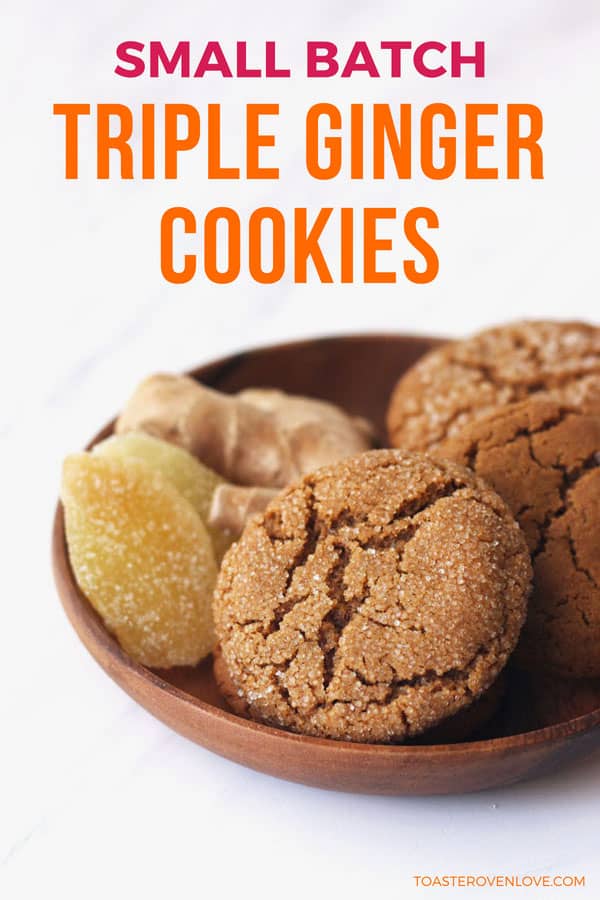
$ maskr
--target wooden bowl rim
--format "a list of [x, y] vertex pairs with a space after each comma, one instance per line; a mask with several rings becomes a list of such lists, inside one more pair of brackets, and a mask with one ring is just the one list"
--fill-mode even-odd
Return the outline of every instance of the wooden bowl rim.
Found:
[[[165, 680], [154, 671], [136, 662], [123, 651], [115, 637], [108, 631], [79, 588], [73, 575], [66, 543], [63, 506], [59, 499], [55, 510], [51, 545], [53, 568], [60, 600], [71, 623], [75, 626], [72, 614], [80, 607], [85, 608], [85, 615], [77, 620], [80, 627], [83, 622], [87, 639], [82, 639], [85, 646], [102, 646], [109, 654], [116, 670], [125, 669], [142, 681], [149, 683], [156, 692], [165, 692], [182, 704], [201, 710], [208, 717], [223, 721], [239, 731], [249, 730], [275, 739], [325, 750], [337, 748], [336, 752], [384, 756], [390, 755], [407, 763], [416, 758], [434, 760], [446, 754], [485, 755], [495, 751], [504, 755], [512, 750], [548, 743], [555, 743], [591, 731], [600, 724], [600, 707], [590, 712], [543, 728], [508, 736], [448, 744], [418, 745], [362, 743], [314, 737], [280, 729], [251, 720], [211, 704]], [[403, 333], [365, 332], [360, 334], [330, 335], [259, 346], [221, 357], [189, 370], [185, 374], [199, 379], [207, 371], [216, 372], [231, 367], [245, 357], [257, 352], [277, 352], [302, 348], [308, 344], [334, 342], [359, 342], [363, 340], [416, 339], [438, 344], [445, 343], [449, 338]], [[87, 451], [113, 431], [116, 418], [105, 425], [86, 446]]]

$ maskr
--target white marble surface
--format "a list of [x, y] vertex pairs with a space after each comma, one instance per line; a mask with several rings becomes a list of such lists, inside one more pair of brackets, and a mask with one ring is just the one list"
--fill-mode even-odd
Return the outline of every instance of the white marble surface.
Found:
[[[273, 780], [219, 759], [171, 732], [128, 699], [93, 662], [72, 633], [57, 600], [49, 569], [49, 531], [61, 459], [108, 418], [140, 377], [157, 368], [181, 369], [243, 346], [308, 334], [383, 328], [458, 334], [498, 319], [524, 315], [598, 318], [597, 261], [599, 186], [597, 171], [600, 10], [595, 0], [508, 0], [500, 5], [463, 0], [417, 3], [302, 0], [302, 4], [170, 1], [81, 3], [4, 0], [1, 6], [3, 73], [0, 89], [5, 126], [2, 142], [2, 290], [0, 342], [3, 553], [2, 690], [0, 697], [0, 897], [225, 897], [418, 896], [412, 873], [574, 873], [587, 875], [586, 890], [534, 891], [535, 896], [599, 896], [598, 846], [599, 756], [532, 783], [479, 795], [423, 799], [384, 799], [330, 794]], [[53, 101], [222, 101], [234, 113], [247, 98], [277, 99], [292, 113], [321, 97], [338, 101], [410, 99], [532, 101], [544, 108], [546, 177], [544, 182], [411, 184], [310, 184], [293, 170], [301, 159], [298, 135], [290, 123], [286, 175], [279, 185], [207, 185], [189, 165], [180, 184], [98, 183], [90, 175], [67, 185], [62, 178], [62, 132], [50, 109]], [[246, 210], [269, 200], [292, 206], [430, 203], [440, 213], [440, 276], [431, 286], [361, 287], [275, 285], [262, 288], [243, 280], [225, 289], [197, 281], [183, 288], [165, 285], [158, 271], [158, 219], [165, 206], [184, 202], [199, 210], [227, 201]], [[305, 39], [426, 39], [437, 38], [487, 41], [489, 74], [484, 82], [455, 81], [307, 84], [301, 77], [283, 85], [120, 81], [112, 74], [114, 46], [122, 39], [275, 40], [296, 60]], [[235, 125], [230, 124], [232, 155], [240, 150]], [[464, 896], [465, 891], [429, 891], [435, 896]]]

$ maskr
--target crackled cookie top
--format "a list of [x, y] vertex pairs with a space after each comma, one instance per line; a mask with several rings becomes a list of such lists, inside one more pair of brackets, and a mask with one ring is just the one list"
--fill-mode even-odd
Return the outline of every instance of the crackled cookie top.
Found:
[[470, 466], [504, 498], [522, 526], [531, 551], [534, 565], [534, 590], [518, 651], [519, 658], [524, 665], [569, 676], [584, 677], [600, 676], [600, 556], [598, 549], [600, 534], [600, 416], [586, 415], [546, 397], [539, 396], [511, 405], [465, 427], [460, 435], [442, 444], [435, 453]]
[[396, 741], [417, 734], [463, 708], [492, 684], [516, 643], [525, 615], [531, 570], [525, 539], [502, 500], [466, 468], [401, 451], [371, 451], [317, 472], [281, 493], [261, 516], [252, 520], [225, 558], [215, 596], [215, 620], [223, 658], [231, 682], [252, 718], [303, 733], [359, 741]]
[[[463, 707], [455, 714], [443, 720], [437, 725], [412, 739], [413, 743], [424, 745], [455, 743], [463, 742], [471, 738], [487, 725], [497, 712], [506, 692], [506, 671], [505, 669], [489, 688], [469, 705]], [[229, 706], [237, 715], [248, 718], [249, 714], [247, 703], [237, 690], [230, 677], [219, 646], [213, 650], [213, 673], [220, 692]]]
[[392, 395], [388, 411], [388, 430], [393, 446], [416, 450], [430, 450], [457, 432], [467, 423], [490, 412], [495, 407], [524, 399], [539, 391], [556, 391], [568, 402], [577, 404], [584, 411], [600, 411], [600, 328], [582, 323], [531, 321], [491, 328], [468, 339], [450, 343], [426, 355], [399, 381]]

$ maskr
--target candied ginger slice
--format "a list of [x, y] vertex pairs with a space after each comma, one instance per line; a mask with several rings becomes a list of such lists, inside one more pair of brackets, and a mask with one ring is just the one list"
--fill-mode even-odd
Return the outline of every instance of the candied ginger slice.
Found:
[[212, 470], [204, 465], [184, 449], [168, 442], [142, 432], [131, 432], [110, 437], [95, 446], [92, 452], [108, 458], [123, 459], [140, 459], [168, 479], [192, 505], [201, 517], [212, 539], [216, 559], [219, 563], [232, 542], [232, 538], [221, 529], [209, 526], [208, 521], [212, 497], [218, 485], [225, 481]]
[[151, 667], [169, 667], [177, 665], [195, 665], [212, 650], [215, 642], [212, 615], [212, 598], [217, 571], [210, 538], [200, 517], [192, 506], [164, 475], [137, 459], [112, 459], [87, 453], [70, 455], [64, 462], [61, 495], [65, 511], [66, 537], [72, 568], [80, 588], [124, 649], [138, 662]]

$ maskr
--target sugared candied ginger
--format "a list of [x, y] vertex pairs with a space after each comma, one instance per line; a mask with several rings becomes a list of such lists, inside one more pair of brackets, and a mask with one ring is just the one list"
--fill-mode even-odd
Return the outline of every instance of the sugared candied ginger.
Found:
[[68, 457], [64, 463], [61, 496], [64, 505], [66, 534], [70, 560], [78, 584], [109, 630], [115, 634], [124, 650], [140, 663], [152, 667], [165, 667], [196, 664], [213, 649], [214, 637], [211, 604], [216, 575], [216, 566], [210, 539], [201, 519], [192, 506], [163, 475], [137, 459], [113, 459], [81, 452]]
[[120, 459], [139, 459], [161, 474], [176, 487], [181, 494], [190, 502], [206, 526], [212, 541], [216, 559], [220, 561], [233, 539], [221, 529], [208, 525], [209, 513], [213, 496], [217, 486], [224, 483], [220, 476], [195, 458], [185, 450], [173, 444], [142, 432], [130, 432], [122, 435], [111, 436], [94, 447], [93, 452], [109, 458]]

